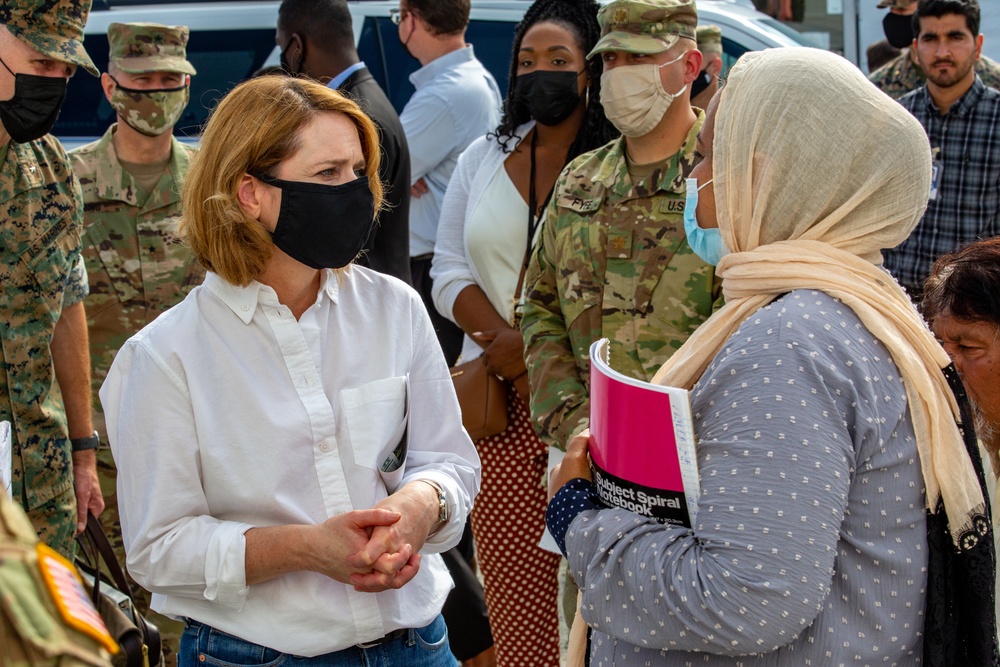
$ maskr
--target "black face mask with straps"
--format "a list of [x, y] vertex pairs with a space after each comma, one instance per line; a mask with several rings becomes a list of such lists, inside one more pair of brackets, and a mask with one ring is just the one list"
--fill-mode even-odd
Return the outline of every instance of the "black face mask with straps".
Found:
[[51, 77], [13, 72], [1, 58], [0, 63], [15, 77], [15, 92], [10, 100], [0, 101], [0, 122], [13, 141], [19, 143], [26, 143], [40, 138], [49, 132], [54, 125], [66, 95], [67, 79], [63, 77]]
[[538, 70], [516, 77], [514, 94], [517, 101], [525, 106], [532, 118], [540, 124], [550, 126], [557, 125], [570, 116], [579, 104], [580, 98], [577, 85], [578, 72]]
[[889, 44], [898, 49], [909, 47], [912, 43], [915, 37], [913, 31], [912, 22], [913, 16], [908, 16], [900, 15], [889, 12], [883, 19], [883, 27], [884, 33]]
[[702, 70], [697, 77], [691, 84], [691, 98], [695, 97], [708, 88], [712, 81], [711, 76], [706, 70]]
[[272, 237], [275, 246], [296, 260], [315, 269], [337, 269], [348, 265], [363, 250], [374, 227], [374, 198], [366, 176], [341, 185], [334, 185], [282, 180], [262, 174], [252, 174], [257, 180], [283, 190], [278, 218]]

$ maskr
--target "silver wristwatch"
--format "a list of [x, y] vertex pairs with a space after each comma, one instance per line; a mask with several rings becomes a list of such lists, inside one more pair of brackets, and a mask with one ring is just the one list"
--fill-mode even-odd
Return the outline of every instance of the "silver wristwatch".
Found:
[[439, 523], [446, 522], [449, 518], [447, 499], [446, 493], [443, 487], [437, 482], [427, 479], [422, 479], [418, 481], [422, 481], [434, 487], [437, 492], [438, 498], [438, 513], [437, 522]]

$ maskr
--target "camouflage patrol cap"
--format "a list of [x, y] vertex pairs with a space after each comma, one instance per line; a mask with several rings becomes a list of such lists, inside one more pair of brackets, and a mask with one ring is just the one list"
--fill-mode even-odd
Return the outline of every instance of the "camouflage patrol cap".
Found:
[[608, 51], [620, 50], [633, 53], [648, 54], [660, 53], [670, 48], [682, 37], [696, 40], [697, 14], [694, 0], [616, 0], [599, 9], [598, 19], [601, 29], [601, 37], [587, 58]]
[[697, 43], [699, 51], [703, 53], [714, 53], [723, 54], [722, 41], [722, 33], [720, 27], [713, 25], [704, 25], [697, 28]]
[[877, 5], [877, 8], [889, 8], [906, 9], [911, 5], [916, 3], [919, 0], [880, 0]]
[[11, 34], [41, 53], [56, 60], [72, 63], [82, 67], [95, 76], [99, 76], [99, 72], [83, 47], [83, 32], [91, 7], [91, 0], [3, 0], [0, 4], [0, 24], [5, 25]]
[[132, 74], [155, 72], [178, 72], [191, 75], [196, 74], [196, 70], [186, 58], [186, 47], [189, 37], [189, 29], [185, 26], [169, 26], [151, 23], [111, 23], [108, 28], [108, 38], [110, 50], [109, 60], [121, 71]]

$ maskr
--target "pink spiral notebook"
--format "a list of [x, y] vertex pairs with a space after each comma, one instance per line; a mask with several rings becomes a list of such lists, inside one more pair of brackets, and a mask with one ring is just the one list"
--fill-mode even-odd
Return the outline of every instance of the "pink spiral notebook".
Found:
[[590, 455], [593, 463], [595, 484], [602, 499], [609, 506], [622, 508], [668, 523], [691, 526], [696, 518], [699, 482], [689, 395], [687, 390], [653, 384], [625, 376], [611, 368], [608, 362], [608, 339], [602, 339], [591, 345], [590, 422]]

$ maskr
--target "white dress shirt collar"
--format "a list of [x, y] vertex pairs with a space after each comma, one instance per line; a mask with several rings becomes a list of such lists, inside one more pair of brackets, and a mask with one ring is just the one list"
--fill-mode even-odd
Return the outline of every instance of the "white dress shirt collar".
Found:
[[[208, 272], [204, 283], [207, 288], [220, 298], [232, 312], [238, 316], [245, 324], [249, 324], [257, 307], [258, 303], [275, 306], [279, 305], [277, 294], [271, 287], [255, 280], [248, 285], [243, 287], [232, 284], [212, 272]], [[339, 278], [337, 272], [325, 268], [321, 277], [320, 289], [317, 295], [317, 303], [325, 294], [332, 303], [336, 305], [339, 292]]]

